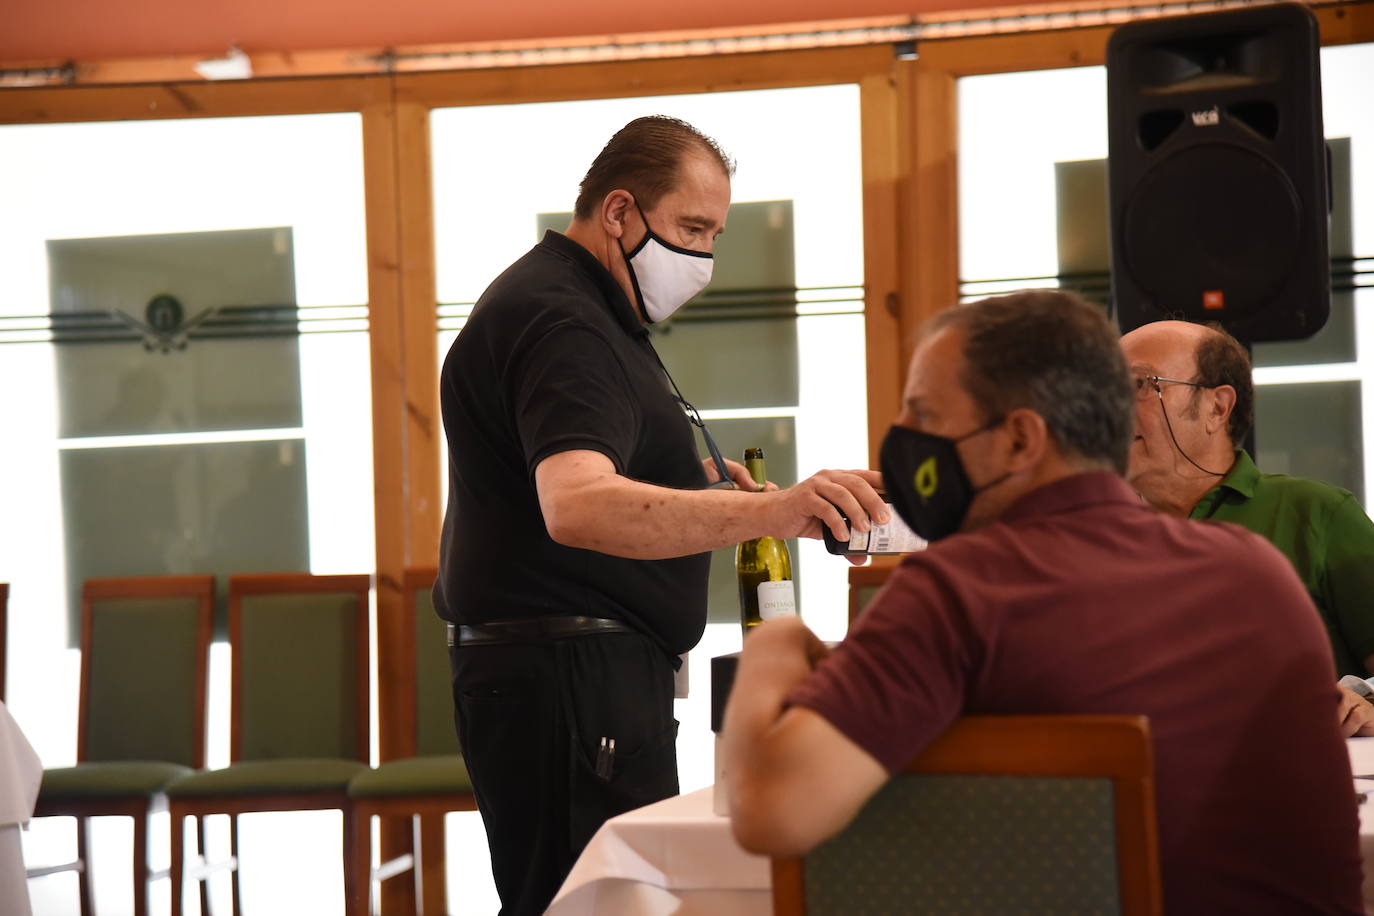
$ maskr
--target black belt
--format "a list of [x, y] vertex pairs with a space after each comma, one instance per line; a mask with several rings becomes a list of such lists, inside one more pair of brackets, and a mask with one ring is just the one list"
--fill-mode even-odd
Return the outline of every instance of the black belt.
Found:
[[633, 628], [618, 620], [580, 616], [550, 616], [525, 619], [501, 621], [470, 625], [448, 625], [448, 645], [535, 644], [584, 635], [626, 632], [636, 632]]

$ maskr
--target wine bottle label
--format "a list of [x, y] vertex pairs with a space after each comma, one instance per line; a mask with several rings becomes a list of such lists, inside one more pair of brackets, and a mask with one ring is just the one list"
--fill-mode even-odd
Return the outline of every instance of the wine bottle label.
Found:
[[928, 542], [912, 531], [895, 513], [888, 524], [876, 524], [867, 532], [850, 531], [849, 552], [861, 552], [873, 554], [893, 554], [915, 552], [926, 548]]
[[767, 620], [779, 617], [796, 615], [796, 609], [793, 582], [789, 580], [760, 582], [757, 588], [759, 613], [760, 619]]

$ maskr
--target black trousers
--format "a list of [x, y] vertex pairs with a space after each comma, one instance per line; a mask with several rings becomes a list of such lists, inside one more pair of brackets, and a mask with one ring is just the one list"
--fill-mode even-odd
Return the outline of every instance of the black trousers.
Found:
[[[666, 654], [646, 637], [631, 632], [574, 637], [542, 644], [456, 646], [450, 649], [458, 734], [488, 838], [493, 873], [504, 916], [533, 916], [544, 911], [590, 838], [607, 818], [679, 793], [675, 747], [677, 723], [672, 714], [673, 668]], [[615, 740], [615, 754], [597, 764], [603, 738]]]

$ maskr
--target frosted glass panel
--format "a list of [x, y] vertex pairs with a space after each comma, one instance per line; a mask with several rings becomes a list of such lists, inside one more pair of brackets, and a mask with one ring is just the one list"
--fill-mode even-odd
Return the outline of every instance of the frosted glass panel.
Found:
[[1056, 182], [1056, 164], [1105, 159], [1107, 154], [1106, 115], [1106, 71], [1103, 66], [967, 77], [958, 84], [960, 275], [965, 281], [1005, 281], [967, 290], [980, 295], [1006, 289], [1055, 285], [1059, 255]]

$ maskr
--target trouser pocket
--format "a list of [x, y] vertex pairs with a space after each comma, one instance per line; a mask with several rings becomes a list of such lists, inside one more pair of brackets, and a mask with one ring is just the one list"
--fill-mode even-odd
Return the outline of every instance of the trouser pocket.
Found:
[[677, 721], [672, 717], [673, 672], [666, 655], [645, 637], [631, 634], [616, 634], [566, 641], [560, 645], [560, 683], [571, 760], [569, 769], [570, 837], [574, 850], [580, 850], [606, 819], [679, 793], [676, 754]]

